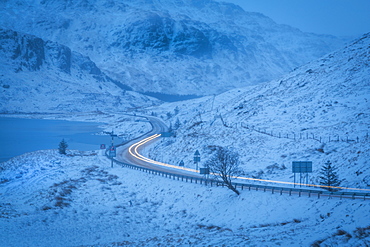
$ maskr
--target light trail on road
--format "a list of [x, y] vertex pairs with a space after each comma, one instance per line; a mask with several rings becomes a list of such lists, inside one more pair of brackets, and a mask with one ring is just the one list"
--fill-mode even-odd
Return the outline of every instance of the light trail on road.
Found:
[[[138, 152], [138, 148], [157, 138], [161, 136], [161, 134], [155, 134], [140, 141], [130, 146], [128, 152], [129, 150], [130, 155], [140, 160], [153, 164], [174, 169], [186, 171], [195, 173], [199, 174], [199, 170], [184, 167], [180, 166], [172, 165], [157, 161], [148, 158], [142, 155]], [[293, 185], [306, 186], [310, 187], [323, 188], [340, 189], [345, 190], [370, 191], [370, 189], [352, 188], [345, 187], [327, 186], [323, 185], [305, 184], [301, 184], [290, 182], [270, 180], [252, 178], [236, 176], [232, 176], [232, 178], [236, 179], [252, 181], [272, 183], [280, 184]], [[217, 174], [213, 174], [211, 175], [215, 175]]]
[[129, 147], [129, 153], [134, 157], [143, 161], [162, 166], [177, 169], [191, 172], [198, 173], [199, 171], [194, 169], [183, 167], [172, 165], [156, 161], [148, 158], [142, 155], [138, 152], [138, 148], [143, 145], [161, 136], [161, 134], [156, 134], [152, 136], [151, 136], [140, 141], [134, 144]]

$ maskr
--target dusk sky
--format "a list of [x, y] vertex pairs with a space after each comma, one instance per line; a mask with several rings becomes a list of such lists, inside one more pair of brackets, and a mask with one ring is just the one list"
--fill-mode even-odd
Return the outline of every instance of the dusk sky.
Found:
[[225, 2], [230, 2], [241, 6], [244, 10], [254, 12], [259, 12], [269, 17], [279, 24], [286, 24], [298, 28], [302, 31], [307, 32], [311, 32], [319, 34], [330, 34], [338, 36], [359, 36], [370, 31], [370, 0], [284, 0], [218, 0]]

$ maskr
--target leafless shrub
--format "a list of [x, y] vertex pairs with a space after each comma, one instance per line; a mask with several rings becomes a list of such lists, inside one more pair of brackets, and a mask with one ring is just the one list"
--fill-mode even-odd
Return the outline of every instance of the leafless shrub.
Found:
[[219, 147], [216, 152], [206, 163], [206, 167], [210, 167], [210, 172], [217, 177], [220, 177], [227, 187], [233, 191], [239, 196], [240, 193], [235, 187], [232, 183], [232, 178], [236, 176], [240, 176], [242, 174], [242, 170], [239, 167], [240, 163], [239, 159], [239, 155], [235, 152], [229, 149], [223, 147]]
[[370, 236], [370, 226], [368, 226], [363, 228], [361, 227], [357, 227], [355, 231], [354, 232], [355, 237], [361, 239], [363, 239]]

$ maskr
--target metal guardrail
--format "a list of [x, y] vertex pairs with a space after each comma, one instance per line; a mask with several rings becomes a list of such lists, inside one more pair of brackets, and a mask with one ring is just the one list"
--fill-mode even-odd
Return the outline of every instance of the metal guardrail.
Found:
[[[309, 198], [313, 195], [317, 195], [317, 198], [321, 198], [322, 195], [329, 198], [336, 197], [341, 199], [345, 198], [356, 199], [370, 200], [370, 193], [350, 192], [332, 191], [314, 190], [298, 188], [281, 187], [252, 184], [244, 183], [234, 183], [233, 181], [232, 185], [242, 190], [246, 189], [266, 192], [271, 190], [272, 194], [277, 193], [281, 195], [284, 193], [289, 195], [296, 194], [300, 197], [303, 195], [307, 195]], [[189, 176], [160, 171], [152, 169], [130, 164], [116, 160], [108, 156], [107, 151], [105, 153], [106, 157], [112, 160], [123, 167], [127, 167], [131, 169], [142, 171], [150, 174], [159, 175], [165, 177], [179, 180], [192, 183], [201, 184], [212, 186], [223, 187], [227, 185], [223, 181], [212, 179], [208, 179]], [[116, 145], [116, 147], [122, 146], [130, 142], [141, 138], [150, 133], [153, 129], [153, 124], [149, 121], [152, 127], [152, 130], [132, 140]], [[143, 116], [136, 116], [141, 117], [149, 119]]]
[[[296, 193], [300, 198], [302, 195], [306, 195], [309, 197], [316, 195], [318, 199], [323, 196], [331, 198], [336, 197], [342, 199], [344, 198], [370, 200], [370, 193], [349, 192], [313, 190], [301, 188], [295, 188], [281, 187], [261, 185], [254, 184], [240, 183], [236, 183], [232, 182], [233, 186], [242, 190], [248, 189], [249, 191], [253, 190], [266, 192], [267, 191], [271, 191], [272, 193], [287, 194], [291, 195]], [[227, 185], [223, 181], [212, 179], [208, 179], [176, 174], [168, 172], [165, 172], [143, 167], [138, 166], [130, 164], [113, 159], [113, 162], [117, 163], [123, 167], [127, 167], [131, 169], [137, 170], [151, 174], [158, 175], [171, 179], [198, 184], [202, 184], [210, 186], [223, 187]]]

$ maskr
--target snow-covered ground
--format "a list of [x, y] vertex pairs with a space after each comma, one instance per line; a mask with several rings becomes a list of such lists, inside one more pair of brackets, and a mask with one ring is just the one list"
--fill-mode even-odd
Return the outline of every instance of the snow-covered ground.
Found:
[[[342, 186], [370, 189], [370, 135], [370, 77], [369, 59], [370, 55], [370, 34], [367, 34], [346, 47], [299, 68], [278, 80], [256, 86], [231, 90], [223, 94], [188, 101], [165, 104], [148, 109], [147, 113], [157, 115], [162, 118], [175, 129], [176, 137], [165, 139], [146, 150], [145, 154], [150, 157], [171, 164], [177, 164], [183, 159], [186, 166], [194, 167], [193, 160], [195, 150], [199, 150], [202, 161], [206, 161], [217, 146], [231, 147], [240, 154], [246, 174], [253, 177], [293, 182], [292, 161], [313, 161], [313, 172], [310, 176], [309, 183], [318, 184], [318, 177], [322, 165], [328, 161], [338, 167], [339, 178], [343, 179]], [[177, 155], [162, 155], [167, 153]]]
[[100, 151], [83, 152], [69, 151], [70, 157], [58, 154], [56, 150], [44, 150], [23, 155], [1, 164], [0, 177], [0, 246], [165, 246], [305, 246], [321, 243], [325, 246], [366, 246], [370, 240], [369, 220], [370, 216], [370, 206], [368, 201], [356, 200], [322, 199], [274, 194], [252, 191], [243, 191], [239, 197], [225, 188], [210, 187], [173, 180], [116, 166], [111, 169], [109, 160], [104, 157]]
[[[69, 156], [62, 156], [55, 150], [42, 150], [37, 152], [25, 154], [0, 164], [0, 246], [227, 246], [370, 246], [370, 201], [356, 200], [300, 197], [243, 190], [239, 197], [227, 189], [180, 182], [116, 166], [111, 168], [109, 162], [100, 151], [81, 152], [69, 151]], [[192, 161], [195, 150], [200, 150], [203, 163], [212, 154], [216, 146], [229, 146], [240, 154], [246, 175], [262, 178], [293, 182], [290, 162], [298, 160], [312, 160], [314, 165], [314, 172], [310, 176], [310, 183], [318, 183], [317, 178], [321, 165], [330, 160], [337, 168], [343, 186], [370, 189], [369, 147], [370, 51], [370, 33], [346, 47], [308, 64], [277, 80], [253, 87], [232, 90], [220, 95], [141, 109], [142, 113], [157, 115], [175, 128], [176, 137], [165, 138], [145, 150], [144, 154], [154, 159], [172, 164], [177, 164], [183, 159], [186, 166], [193, 166]], [[31, 117], [62, 119], [111, 123], [105, 127], [128, 140], [150, 130], [150, 125], [139, 118], [125, 115], [121, 112], [107, 113], [98, 112], [92, 113], [35, 115]], [[2, 91], [9, 90], [13, 86], [4, 82]], [[52, 104], [47, 99], [37, 99], [44, 105]], [[82, 103], [78, 106], [83, 111], [91, 106]], [[18, 84], [27, 78], [15, 77]], [[18, 96], [9, 92], [9, 98]], [[99, 103], [106, 104], [103, 98]], [[110, 104], [108, 110], [114, 110]]]

